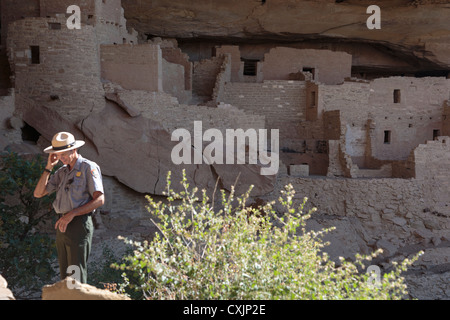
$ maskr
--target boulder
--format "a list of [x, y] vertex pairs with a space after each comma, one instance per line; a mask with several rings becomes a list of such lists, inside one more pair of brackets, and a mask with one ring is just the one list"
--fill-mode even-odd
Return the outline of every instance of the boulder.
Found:
[[72, 278], [68, 277], [67, 278], [56, 283], [51, 285], [47, 285], [43, 287], [42, 292], [42, 300], [131, 300], [126, 296], [114, 293], [110, 291], [97, 288], [88, 284], [83, 284]]
[[[246, 193], [250, 185], [254, 185], [251, 195], [256, 196], [263, 195], [273, 190], [276, 175], [264, 176], [260, 174], [261, 165], [245, 164], [239, 165], [197, 164], [175, 165], [171, 158], [172, 149], [179, 141], [171, 141], [171, 135], [159, 122], [140, 114], [136, 109], [122, 101], [118, 94], [109, 94], [105, 101], [105, 107], [101, 112], [93, 113], [78, 123], [71, 123], [56, 111], [40, 103], [26, 103], [22, 109], [24, 121], [37, 130], [46, 140], [50, 141], [55, 133], [61, 131], [71, 131], [77, 139], [83, 139], [87, 143], [79, 150], [83, 156], [99, 164], [104, 175], [114, 177], [122, 183], [138, 192], [162, 195], [166, 188], [166, 178], [169, 170], [171, 174], [172, 188], [177, 191], [181, 191], [181, 186], [178, 182], [182, 180], [182, 171], [185, 170], [187, 179], [190, 185], [207, 190], [210, 195], [214, 190], [218, 178], [220, 183], [217, 187], [231, 190], [231, 186], [235, 184], [237, 177], [236, 194]], [[15, 151], [20, 147], [14, 146]], [[41, 151], [36, 149], [33, 153]], [[195, 154], [193, 148], [191, 154]]]
[[229, 191], [239, 175], [236, 193], [246, 192], [251, 184], [255, 186], [251, 194], [252, 196], [262, 195], [272, 191], [276, 175], [264, 176], [260, 175], [260, 166], [247, 164], [237, 165], [196, 164], [185, 164], [175, 165], [171, 158], [172, 149], [180, 142], [171, 140], [171, 134], [164, 129], [160, 123], [142, 115], [132, 116], [120, 106], [108, 99], [105, 109], [98, 113], [93, 113], [80, 123], [79, 128], [92, 143], [95, 147], [95, 151], [89, 148], [81, 150], [83, 155], [99, 164], [102, 170], [102, 174], [115, 177], [124, 184], [138, 192], [162, 195], [166, 188], [166, 182], [167, 172], [171, 172], [172, 188], [177, 191], [182, 190], [179, 182], [182, 178], [182, 171], [185, 170], [187, 179], [190, 186], [197, 186], [200, 190], [205, 189], [209, 192], [213, 191], [219, 177], [221, 186]]
[[[82, 129], [85, 134], [93, 143], [98, 153], [87, 154], [86, 157], [96, 162], [100, 165], [103, 174], [115, 177], [121, 182], [134, 190], [142, 193], [161, 194], [166, 190], [166, 180], [167, 172], [171, 170], [171, 181], [181, 181], [182, 169], [186, 169], [187, 180], [200, 187], [214, 186], [214, 178], [208, 165], [195, 165], [177, 166], [172, 164], [171, 157], [171, 151], [177, 142], [172, 142], [170, 134], [157, 122], [142, 116], [132, 117], [116, 104], [108, 101], [104, 110], [99, 113], [93, 113], [83, 121]], [[172, 183], [175, 189], [179, 184]], [[84, 156], [86, 154], [85, 150], [81, 150]]]

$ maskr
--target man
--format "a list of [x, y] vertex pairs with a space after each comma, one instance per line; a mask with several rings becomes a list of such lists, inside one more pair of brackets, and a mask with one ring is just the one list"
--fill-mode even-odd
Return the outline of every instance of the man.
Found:
[[[53, 204], [55, 210], [60, 216], [55, 225], [56, 233], [56, 243], [61, 279], [66, 278], [68, 272], [78, 271], [72, 267], [68, 270], [69, 266], [79, 266], [80, 283], [87, 283], [87, 261], [89, 256], [92, 240], [93, 230], [92, 213], [98, 208], [104, 204], [104, 193], [100, 169], [97, 164], [82, 157], [77, 150], [84, 145], [84, 141], [76, 140], [72, 134], [67, 132], [59, 132], [52, 138], [52, 145], [43, 151], [49, 154], [47, 164], [41, 177], [34, 191], [34, 196], [39, 198], [56, 191], [56, 198]], [[51, 171], [59, 160], [63, 165], [50, 177]]]

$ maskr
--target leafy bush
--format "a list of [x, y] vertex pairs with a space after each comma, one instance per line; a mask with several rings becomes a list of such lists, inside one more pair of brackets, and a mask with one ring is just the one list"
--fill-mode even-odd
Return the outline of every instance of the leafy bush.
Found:
[[[105, 289], [110, 291], [128, 296], [133, 299], [142, 299], [142, 293], [133, 290], [126, 285], [130, 283], [129, 282], [134, 280], [131, 272], [123, 272], [111, 266], [120, 259], [117, 254], [114, 253], [112, 248], [106, 245], [102, 245], [102, 256], [99, 262], [96, 263], [94, 268], [91, 269], [89, 278], [91, 283], [99, 289]], [[131, 254], [132, 249], [127, 249], [125, 254]]]
[[374, 284], [370, 276], [365, 271], [363, 262], [377, 255], [365, 256], [357, 255], [354, 263], [342, 260], [338, 267], [322, 249], [326, 245], [320, 237], [331, 229], [325, 229], [318, 232], [305, 230], [305, 222], [315, 210], [303, 213], [305, 201], [297, 210], [293, 206], [295, 190], [288, 184], [279, 200], [285, 209], [283, 213], [276, 213], [273, 209], [274, 202], [256, 209], [245, 206], [251, 189], [235, 201], [233, 190], [229, 196], [222, 190], [221, 209], [216, 213], [203, 190], [201, 199], [196, 197], [197, 188], [190, 190], [184, 174], [182, 183], [184, 191], [176, 194], [170, 187], [170, 173], [167, 178], [167, 203], [157, 202], [148, 196], [148, 210], [158, 218], [159, 222], [152, 220], [160, 232], [149, 242], [125, 241], [135, 246], [134, 254], [126, 257], [123, 264], [113, 266], [122, 270], [132, 271], [139, 282], [134, 285], [127, 284], [144, 293], [146, 299], [400, 299], [406, 295], [406, 286], [400, 273], [415, 261], [418, 256], [395, 265], [392, 272], [384, 274], [379, 283]]
[[55, 274], [51, 264], [56, 261], [56, 252], [54, 248], [54, 241], [44, 234], [37, 232], [37, 225], [49, 222], [54, 214], [51, 206], [54, 196], [46, 197], [39, 199], [34, 198], [33, 192], [47, 162], [39, 156], [29, 157], [23, 157], [10, 152], [1, 158], [0, 173], [0, 273], [7, 281], [16, 298], [28, 298], [40, 294], [43, 284], [47, 284]]

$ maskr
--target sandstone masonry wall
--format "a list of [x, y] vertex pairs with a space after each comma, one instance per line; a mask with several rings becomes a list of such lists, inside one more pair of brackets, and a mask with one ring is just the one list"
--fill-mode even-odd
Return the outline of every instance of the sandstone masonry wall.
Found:
[[240, 51], [239, 46], [225, 45], [221, 45], [223, 46], [217, 47], [215, 49], [215, 56], [221, 56], [219, 55], [229, 54], [230, 56], [231, 72], [231, 77], [230, 77], [232, 82], [242, 82], [243, 80], [243, 64], [241, 61], [241, 55]]
[[162, 55], [160, 47], [152, 44], [143, 44], [139, 45], [123, 45], [119, 46], [113, 45], [101, 45], [101, 62], [102, 78], [118, 84], [126, 89], [134, 90], [163, 91]]
[[[103, 92], [100, 79], [99, 59], [95, 34], [92, 26], [85, 25], [81, 30], [67, 30], [65, 18], [28, 18], [13, 22], [8, 29], [8, 37], [9, 59], [11, 68], [14, 73], [13, 81], [16, 94], [27, 98], [40, 100], [66, 118], [74, 120], [81, 118], [92, 111], [101, 109], [104, 105]], [[60, 24], [61, 29], [55, 31], [49, 27], [51, 23]], [[15, 110], [20, 113], [20, 105]]]
[[217, 76], [220, 72], [225, 58], [222, 54], [221, 56], [213, 57], [210, 59], [206, 59], [193, 63], [193, 84], [192, 91], [195, 95], [199, 97], [203, 97], [203, 100], [207, 101], [211, 100], [216, 82]]
[[450, 199], [449, 195], [450, 191], [450, 182], [448, 178], [448, 169], [450, 166], [450, 136], [441, 136], [433, 141], [429, 141], [425, 144], [420, 144], [414, 151], [415, 177], [428, 183], [431, 186], [425, 190], [426, 198], [433, 202], [434, 206], [429, 210], [450, 216]]
[[161, 46], [162, 56], [166, 61], [184, 66], [184, 90], [192, 90], [192, 64], [189, 60], [189, 57], [178, 48], [165, 46]]
[[346, 82], [341, 85], [319, 85], [319, 105], [324, 111], [337, 110], [341, 111], [342, 127], [342, 141], [345, 146], [345, 151], [358, 166], [370, 166], [370, 157], [380, 160], [406, 160], [411, 152], [416, 146], [441, 134], [442, 128], [443, 101], [448, 98], [450, 81], [443, 78], [422, 78], [393, 77], [379, 79], [369, 82]]
[[295, 134], [298, 123], [305, 120], [305, 113], [304, 109], [305, 101], [304, 91], [305, 87], [305, 83], [300, 81], [265, 81], [262, 83], [240, 83], [230, 82], [225, 84], [224, 93], [222, 97], [222, 102], [236, 106], [245, 111], [256, 114], [263, 115], [266, 117], [266, 127], [269, 129], [280, 129], [280, 141], [284, 138], [292, 138]]
[[450, 136], [450, 100], [448, 100], [444, 102], [443, 107], [443, 112], [442, 131], [442, 135], [446, 136]]
[[270, 50], [269, 53], [265, 54], [262, 68], [263, 78], [266, 80], [288, 80], [290, 74], [296, 74], [305, 70], [304, 68], [311, 69], [314, 74], [314, 80], [326, 84], [335, 84], [342, 83], [344, 79], [351, 76], [352, 56], [343, 52], [335, 52], [328, 50], [298, 49], [283, 47], [277, 47]]
[[166, 61], [163, 57], [162, 62], [162, 72], [163, 76], [162, 81], [163, 91], [170, 94], [178, 99], [182, 103], [189, 103], [192, 97], [192, 93], [191, 90], [185, 90], [185, 69], [182, 64], [173, 63]]
[[1, 25], [1, 46], [4, 47], [6, 46], [7, 32], [9, 23], [16, 21], [25, 17], [40, 17], [40, 9], [39, 2], [35, 0], [25, 0], [21, 1], [21, 5], [19, 7], [15, 6], [16, 0], [4, 0], [0, 1]]
[[136, 109], [144, 116], [160, 122], [165, 129], [170, 133], [177, 128], [183, 128], [188, 130], [193, 134], [194, 121], [202, 121], [203, 131], [213, 127], [225, 132], [225, 129], [240, 128], [244, 130], [252, 128], [256, 129], [265, 128], [265, 120], [264, 116], [251, 114], [229, 105], [221, 105], [218, 107], [213, 107], [178, 104], [177, 100], [170, 95], [160, 92], [149, 92], [141, 90], [124, 90], [115, 86], [108, 86], [106, 92], [118, 92], [122, 101]]
[[218, 99], [226, 103], [236, 106], [246, 112], [264, 116], [266, 120], [266, 129], [279, 129], [280, 145], [280, 159], [285, 165], [306, 164], [310, 166], [309, 172], [313, 175], [326, 175], [328, 166], [328, 154], [322, 118], [317, 121], [306, 121], [306, 88], [305, 81], [281, 80], [267, 80], [262, 83], [250, 83], [228, 82], [224, 85], [223, 93]]
[[[444, 101], [449, 99], [450, 85], [450, 79], [428, 77], [424, 78], [392, 77], [377, 79], [371, 82], [371, 92], [369, 102], [370, 117], [375, 121], [375, 127], [371, 135], [372, 141], [372, 156], [382, 160], [404, 160], [416, 146], [429, 140], [433, 140], [434, 135], [440, 135], [442, 130], [442, 106]], [[391, 131], [390, 143], [384, 143], [384, 136], [386, 131]], [[394, 95], [398, 95], [396, 101]]]

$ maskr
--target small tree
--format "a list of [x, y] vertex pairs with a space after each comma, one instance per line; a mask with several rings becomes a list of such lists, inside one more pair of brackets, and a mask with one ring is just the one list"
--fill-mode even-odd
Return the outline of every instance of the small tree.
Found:
[[33, 196], [33, 192], [45, 166], [45, 162], [40, 156], [28, 157], [22, 157], [12, 152], [0, 158], [0, 272], [7, 280], [16, 298], [26, 298], [35, 297], [41, 290], [42, 286], [50, 281], [54, 273], [51, 263], [55, 261], [56, 255], [53, 241], [46, 235], [38, 232], [37, 228], [39, 224], [48, 222], [54, 213], [51, 206], [54, 196], [37, 199]]
[[340, 266], [336, 266], [322, 250], [325, 244], [320, 237], [331, 229], [325, 229], [318, 232], [306, 230], [305, 225], [307, 220], [315, 210], [303, 213], [306, 197], [298, 209], [293, 208], [294, 189], [288, 184], [279, 200], [285, 210], [277, 214], [273, 209], [273, 203], [254, 209], [245, 206], [251, 189], [235, 201], [233, 189], [228, 196], [222, 189], [222, 208], [215, 213], [204, 190], [201, 199], [196, 197], [197, 189], [190, 190], [184, 174], [182, 183], [184, 191], [176, 194], [170, 187], [170, 173], [167, 179], [167, 203], [157, 202], [148, 196], [148, 210], [158, 218], [159, 222], [152, 220], [159, 231], [150, 242], [125, 241], [135, 246], [134, 254], [126, 257], [123, 264], [114, 266], [123, 270], [132, 271], [139, 282], [132, 287], [141, 292], [149, 299], [401, 299], [407, 294], [406, 287], [400, 273], [413, 263], [417, 257], [394, 266], [394, 270], [384, 275], [379, 283], [374, 284], [369, 274], [358, 271], [358, 267], [364, 270], [363, 262], [374, 257], [377, 253], [370, 256], [357, 255], [355, 263], [342, 260]]

